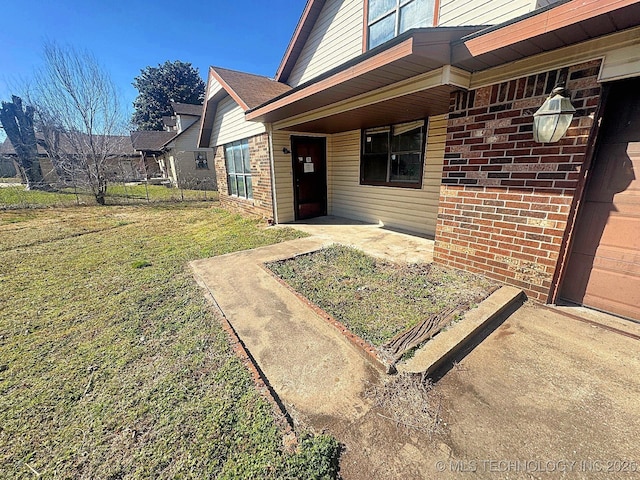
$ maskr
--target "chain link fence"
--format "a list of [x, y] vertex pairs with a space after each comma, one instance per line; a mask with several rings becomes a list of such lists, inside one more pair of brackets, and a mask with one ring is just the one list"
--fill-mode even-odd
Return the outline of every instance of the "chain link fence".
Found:
[[[124, 182], [117, 183], [113, 182], [108, 183], [107, 192], [105, 199], [107, 205], [141, 204], [155, 202], [212, 201], [217, 201], [218, 193], [210, 188], [211, 182], [202, 182], [202, 185], [194, 185], [195, 189], [175, 188], [169, 183], [160, 179], [152, 179], [148, 181]], [[24, 185], [16, 178], [0, 178], [0, 209], [35, 208], [45, 206], [64, 206], [97, 205], [96, 199], [91, 190], [85, 186], [77, 185], [69, 185], [68, 183], [52, 184], [50, 191], [26, 190]]]

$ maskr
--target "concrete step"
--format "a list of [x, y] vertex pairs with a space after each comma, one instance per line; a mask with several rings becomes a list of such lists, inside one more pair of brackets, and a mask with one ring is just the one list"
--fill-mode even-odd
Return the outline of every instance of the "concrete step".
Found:
[[399, 372], [418, 373], [431, 377], [442, 370], [448, 370], [459, 357], [467, 353], [477, 345], [509, 315], [523, 304], [525, 297], [521, 289], [508, 286], [502, 286], [478, 305], [478, 307], [468, 311], [462, 320], [450, 327], [440, 332], [416, 351], [413, 357], [405, 361], [400, 362], [395, 366]]

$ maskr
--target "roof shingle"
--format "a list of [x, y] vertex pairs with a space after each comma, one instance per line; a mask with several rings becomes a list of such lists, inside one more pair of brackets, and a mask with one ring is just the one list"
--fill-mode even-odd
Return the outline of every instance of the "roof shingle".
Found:
[[203, 105], [190, 104], [175, 102], [171, 102], [171, 106], [174, 111], [175, 115], [182, 115], [201, 116], [203, 108]]
[[131, 141], [135, 150], [140, 151], [161, 151], [164, 145], [176, 136], [176, 132], [158, 131], [133, 131], [131, 134]]
[[211, 71], [220, 78], [246, 105], [250, 109], [258, 106], [279, 95], [280, 95], [292, 89], [287, 85], [263, 76], [211, 66]]

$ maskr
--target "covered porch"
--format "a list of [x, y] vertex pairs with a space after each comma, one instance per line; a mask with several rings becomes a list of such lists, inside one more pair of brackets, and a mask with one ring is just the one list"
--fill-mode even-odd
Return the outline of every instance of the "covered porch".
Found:
[[[375, 224], [432, 238], [435, 234], [451, 92], [469, 88], [470, 73], [450, 65], [450, 44], [479, 27], [433, 28], [410, 31], [381, 48], [374, 49], [349, 62], [289, 91], [246, 113], [247, 120], [265, 122], [270, 128], [274, 185], [274, 214], [276, 223], [285, 223], [326, 214]], [[318, 160], [300, 144], [317, 143], [318, 138], [323, 139], [321, 156]], [[304, 183], [312, 174], [317, 198], [307, 202]]]

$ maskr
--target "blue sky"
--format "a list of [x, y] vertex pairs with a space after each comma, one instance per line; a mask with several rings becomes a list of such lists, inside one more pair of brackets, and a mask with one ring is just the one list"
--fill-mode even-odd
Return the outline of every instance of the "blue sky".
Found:
[[[304, 7], [306, 0], [233, 0], [229, 1], [163, 0], [4, 0], [0, 8], [0, 100], [8, 100], [12, 94], [11, 85], [21, 78], [28, 78], [41, 63], [42, 45], [48, 41], [90, 51], [110, 74], [121, 91], [123, 101], [129, 108], [138, 93], [130, 84], [143, 68], [174, 60], [193, 63], [205, 81], [209, 64], [273, 77]], [[27, 37], [22, 37], [22, 31], [28, 31]]]

